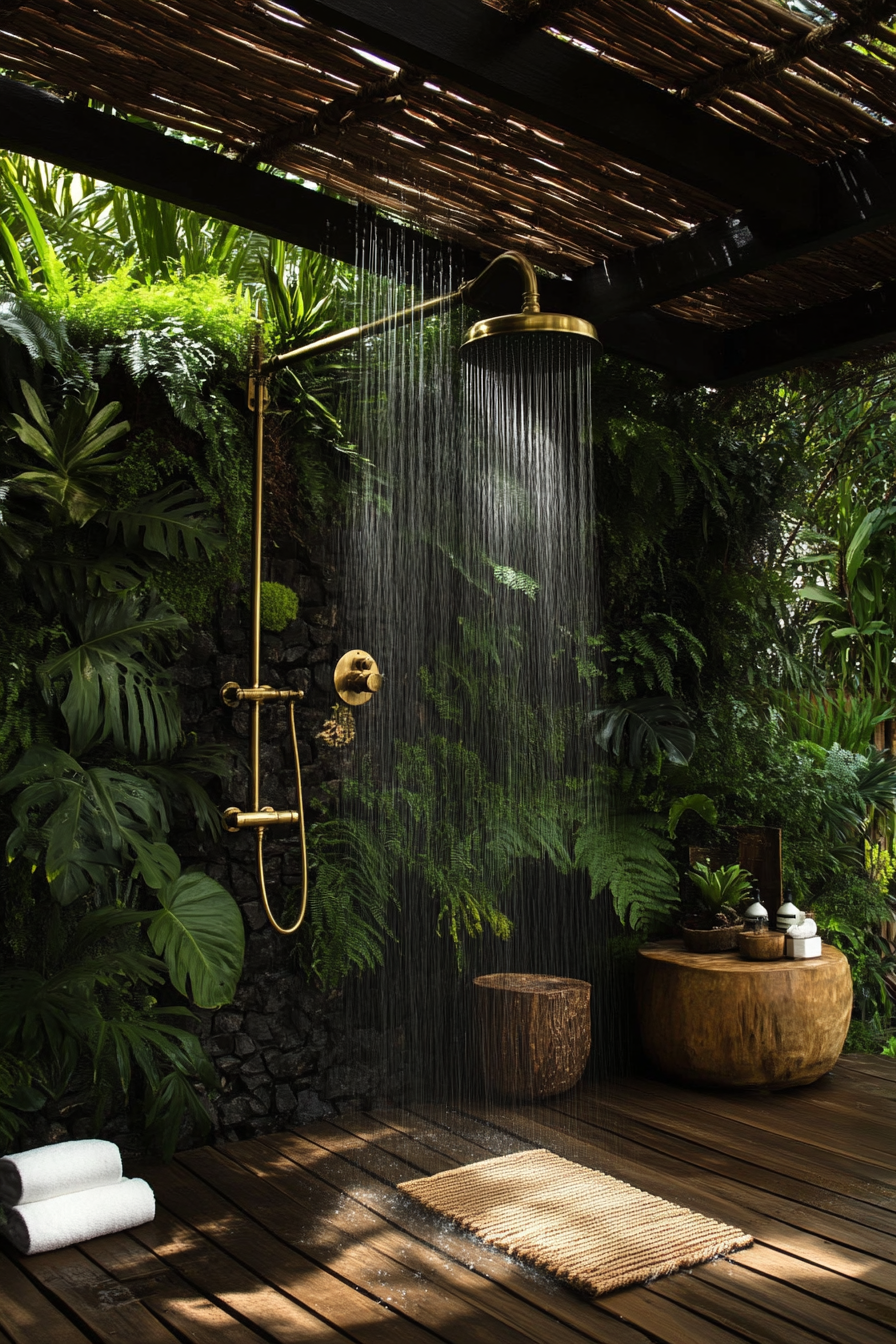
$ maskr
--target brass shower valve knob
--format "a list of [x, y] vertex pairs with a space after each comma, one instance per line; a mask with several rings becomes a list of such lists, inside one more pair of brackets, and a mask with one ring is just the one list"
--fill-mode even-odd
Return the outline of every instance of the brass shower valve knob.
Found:
[[373, 658], [362, 650], [352, 650], [341, 657], [334, 671], [334, 682], [337, 693], [344, 702], [351, 705], [366, 703], [382, 686], [384, 680]]

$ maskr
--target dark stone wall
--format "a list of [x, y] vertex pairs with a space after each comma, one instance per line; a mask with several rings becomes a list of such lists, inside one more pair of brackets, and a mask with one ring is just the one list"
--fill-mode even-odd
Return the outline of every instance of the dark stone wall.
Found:
[[[380, 1033], [366, 1029], [348, 1030], [342, 989], [324, 991], [302, 969], [297, 937], [282, 937], [269, 926], [256, 885], [253, 835], [225, 833], [213, 840], [175, 829], [170, 838], [185, 867], [200, 866], [233, 894], [243, 913], [247, 943], [244, 969], [233, 1003], [216, 1010], [194, 1009], [197, 1032], [218, 1073], [219, 1093], [202, 1098], [212, 1120], [211, 1142], [248, 1137], [364, 1106], [384, 1092]], [[312, 822], [350, 765], [351, 748], [330, 748], [317, 737], [334, 704], [333, 669], [343, 649], [339, 625], [340, 597], [336, 557], [338, 538], [333, 532], [306, 530], [303, 543], [287, 537], [274, 546], [263, 577], [293, 587], [300, 599], [299, 617], [278, 635], [263, 631], [262, 684], [299, 688], [306, 692], [296, 711], [306, 824]], [[219, 690], [226, 681], [249, 682], [249, 611], [246, 593], [238, 593], [209, 625], [195, 629], [169, 673], [179, 689], [184, 730], [200, 744], [219, 744], [233, 751], [236, 765], [229, 784], [209, 788], [216, 804], [244, 806], [248, 799], [248, 711], [225, 708]], [[95, 1097], [89, 1066], [81, 1068], [65, 1096], [47, 1106], [17, 1143], [22, 1149], [96, 1134]], [[262, 805], [295, 806], [294, 771], [286, 708], [262, 709]], [[290, 889], [300, 890], [301, 866], [297, 828], [289, 827], [265, 841], [267, 887], [276, 914]], [[98, 1133], [134, 1155], [143, 1151], [142, 1122], [121, 1109], [103, 1119]], [[185, 1123], [179, 1147], [200, 1142]], [[184, 1004], [170, 985], [163, 991], [165, 1003]]]
[[[381, 1089], [376, 1032], [347, 1033], [342, 990], [323, 991], [302, 971], [295, 937], [285, 938], [270, 928], [257, 890], [253, 835], [245, 833], [197, 843], [195, 835], [175, 835], [172, 840], [185, 865], [198, 864], [230, 890], [242, 909], [247, 939], [244, 971], [233, 1003], [217, 1011], [197, 1010], [200, 1038], [219, 1074], [220, 1095], [207, 1100], [217, 1136], [228, 1140], [299, 1124], [362, 1105]], [[350, 763], [350, 748], [327, 747], [318, 737], [336, 699], [332, 671], [341, 652], [339, 578], [335, 561], [338, 538], [331, 532], [319, 532], [301, 543], [287, 538], [276, 548], [276, 558], [266, 564], [264, 578], [285, 584], [300, 595], [299, 617], [279, 634], [263, 632], [261, 682], [277, 688], [287, 686], [306, 692], [296, 712], [306, 823], [312, 822], [333, 783], [341, 778]], [[207, 628], [197, 630], [170, 674], [180, 688], [184, 729], [202, 743], [218, 743], [236, 752], [237, 764], [229, 786], [220, 791], [220, 805], [245, 805], [248, 793], [248, 709], [229, 710], [221, 703], [220, 688], [226, 681], [249, 682], [249, 612], [246, 600], [238, 600]], [[295, 806], [294, 771], [286, 708], [262, 708], [262, 804], [282, 808]], [[267, 887], [275, 914], [282, 910], [285, 892], [301, 889], [301, 863], [295, 828], [271, 833], [265, 844]]]

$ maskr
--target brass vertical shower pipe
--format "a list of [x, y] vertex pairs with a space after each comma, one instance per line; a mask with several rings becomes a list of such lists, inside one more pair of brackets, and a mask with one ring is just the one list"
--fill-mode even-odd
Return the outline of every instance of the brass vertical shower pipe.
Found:
[[[465, 350], [490, 337], [553, 332], [597, 340], [592, 324], [574, 316], [541, 313], [536, 272], [526, 257], [519, 252], [505, 252], [486, 265], [481, 273], [452, 292], [319, 339], [306, 345], [265, 359], [260, 314], [254, 340], [249, 385], [249, 407], [253, 413], [254, 443], [251, 608], [251, 686], [244, 688], [231, 681], [220, 690], [224, 704], [233, 709], [246, 700], [250, 709], [250, 811], [230, 807], [223, 813], [224, 828], [234, 833], [246, 828], [255, 829], [257, 878], [264, 907], [272, 927], [283, 935], [298, 931], [307, 910], [308, 872], [299, 756], [295, 720], [295, 702], [303, 698], [302, 691], [261, 686], [261, 591], [264, 476], [264, 419], [269, 375], [287, 365], [339, 347], [430, 312], [467, 300], [498, 264], [510, 262], [521, 273], [523, 284], [521, 311], [477, 323], [465, 334]], [[296, 780], [297, 809], [281, 810], [261, 806], [260, 720], [262, 704], [279, 701], [287, 703]], [[298, 915], [291, 927], [281, 927], [271, 911], [265, 882], [263, 849], [266, 827], [279, 824], [299, 824], [302, 858], [302, 895]], [[356, 649], [340, 658], [334, 677], [337, 693], [347, 704], [365, 704], [382, 685], [382, 678], [372, 657]]]
[[[248, 393], [249, 406], [253, 413], [254, 448], [251, 563], [251, 643], [250, 666], [251, 686], [245, 688], [234, 682], [227, 683], [220, 692], [226, 706], [233, 708], [245, 701], [249, 704], [250, 754], [250, 802], [248, 811], [230, 807], [222, 814], [226, 829], [233, 832], [249, 827], [255, 830], [256, 870], [260, 893], [269, 922], [277, 932], [286, 935], [296, 932], [303, 921], [307, 906], [308, 876], [300, 765], [295, 720], [295, 702], [303, 698], [302, 690], [277, 690], [260, 684], [261, 664], [261, 604], [264, 480], [264, 419], [267, 396], [268, 370], [264, 363], [263, 330], [259, 319], [255, 335]], [[297, 804], [296, 809], [277, 810], [261, 806], [260, 722], [263, 703], [279, 701], [287, 704], [294, 763]], [[264, 841], [266, 829], [269, 825], [298, 823], [302, 857], [302, 895], [297, 919], [289, 928], [280, 924], [271, 910], [264, 873]]]

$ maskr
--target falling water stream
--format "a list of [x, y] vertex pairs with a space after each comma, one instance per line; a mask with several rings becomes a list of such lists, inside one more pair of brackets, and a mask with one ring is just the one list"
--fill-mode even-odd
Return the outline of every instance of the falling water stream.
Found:
[[[366, 464], [343, 559], [345, 645], [371, 651], [385, 676], [383, 691], [356, 713], [355, 774], [393, 797], [403, 822], [401, 843], [414, 860], [396, 862], [392, 932], [383, 968], [350, 981], [346, 1000], [352, 1025], [385, 1033], [387, 1094], [395, 1101], [475, 1094], [482, 1087], [471, 1014], [473, 977], [492, 971], [529, 971], [588, 979], [600, 989], [607, 981], [605, 901], [591, 899], [587, 876], [568, 869], [569, 818], [601, 805], [591, 777], [595, 754], [585, 718], [596, 697], [594, 640], [599, 628], [598, 569], [593, 523], [591, 367], [574, 338], [552, 335], [493, 339], [487, 363], [463, 365], [458, 352], [464, 329], [478, 314], [447, 311], [377, 336], [362, 347], [354, 434]], [[415, 254], [382, 255], [394, 245], [371, 232], [359, 252], [359, 322], [408, 303], [407, 287], [375, 275], [405, 275], [447, 294], [456, 284], [448, 251], [437, 275], [424, 277]], [[613, 1027], [604, 1018], [609, 995], [597, 993], [594, 1060], [599, 1068]]]

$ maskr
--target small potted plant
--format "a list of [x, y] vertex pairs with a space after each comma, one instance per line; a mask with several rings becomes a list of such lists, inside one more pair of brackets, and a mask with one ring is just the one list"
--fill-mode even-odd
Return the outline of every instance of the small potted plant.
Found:
[[737, 945], [737, 933], [743, 929], [743, 918], [736, 907], [749, 890], [753, 879], [750, 872], [735, 864], [713, 870], [704, 862], [698, 862], [687, 875], [694, 887], [694, 907], [684, 915], [682, 934], [686, 949], [695, 952], [713, 952], [734, 950]]

